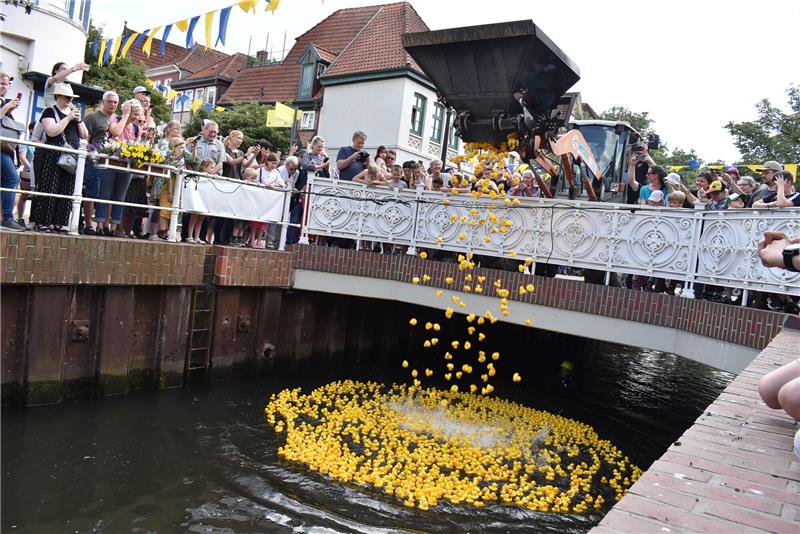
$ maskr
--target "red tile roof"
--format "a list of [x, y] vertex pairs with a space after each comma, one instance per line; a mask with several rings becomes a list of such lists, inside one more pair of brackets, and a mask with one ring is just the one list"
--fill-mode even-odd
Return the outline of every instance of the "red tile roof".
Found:
[[421, 73], [422, 71], [403, 49], [400, 35], [405, 32], [424, 31], [429, 29], [408, 2], [338, 10], [297, 38], [295, 43], [284, 60], [278, 64], [242, 70], [221, 99], [223, 103], [256, 101], [261, 102], [290, 101], [296, 97], [300, 71], [297, 61], [309, 45], [313, 45], [322, 59], [331, 63], [325, 77], [409, 67]]
[[428, 27], [409, 3], [402, 2], [383, 6], [377, 15], [338, 56], [325, 72], [322, 78], [330, 78], [355, 74], [409, 68], [423, 75], [423, 71], [404, 49], [401, 40], [402, 33], [428, 31]]
[[213, 77], [221, 77], [233, 80], [239, 72], [247, 66], [248, 57], [244, 54], [240, 53], [235, 54], [225, 58], [210, 66], [195, 72], [183, 80], [188, 80]]
[[[153, 39], [150, 57], [142, 53], [141, 46], [131, 46], [127, 56], [136, 63], [142, 64], [146, 70], [175, 64], [181, 69], [191, 73], [207, 68], [232, 56], [213, 49], [205, 49], [204, 45], [196, 44], [191, 50], [169, 42], [166, 43], [164, 56], [160, 55], [161, 39]], [[126, 36], [135, 31], [128, 28], [125, 33]]]
[[[142, 52], [141, 47], [132, 46], [129, 50], [127, 57], [136, 63], [143, 65], [145, 69], [149, 69], [165, 65], [171, 65], [184, 58], [190, 52], [186, 48], [167, 42], [165, 46], [165, 56], [160, 55], [161, 39], [153, 39], [150, 56], [149, 57]], [[127, 29], [125, 35], [128, 35], [135, 30]]]

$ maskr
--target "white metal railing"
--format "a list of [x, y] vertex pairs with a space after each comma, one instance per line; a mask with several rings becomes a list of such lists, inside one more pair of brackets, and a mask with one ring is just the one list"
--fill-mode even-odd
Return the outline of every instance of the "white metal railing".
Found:
[[[481, 255], [500, 257], [531, 258], [536, 262], [685, 281], [684, 295], [692, 297], [695, 282], [751, 290], [800, 295], [800, 274], [762, 267], [755, 246], [766, 230], [782, 231], [791, 236], [800, 235], [800, 209], [750, 209], [714, 211], [662, 208], [582, 201], [517, 197], [519, 205], [506, 205], [503, 199], [474, 198], [467, 194], [454, 195], [422, 190], [375, 188], [356, 183], [309, 176], [301, 243], [308, 243], [308, 234], [408, 245], [408, 254], [415, 254], [419, 247], [431, 250], [468, 251]], [[509, 219], [513, 222], [506, 233], [492, 233], [490, 224], [480, 224], [480, 219], [488, 219], [490, 208], [499, 220]]]
[[[146, 168], [137, 168], [128, 163], [124, 168], [110, 165], [106, 155], [87, 151], [87, 140], [81, 140], [79, 148], [61, 147], [39, 143], [27, 140], [9, 138], [0, 136], [0, 141], [36, 147], [39, 150], [50, 150], [78, 155], [74, 186], [72, 195], [64, 195], [0, 187], [0, 192], [12, 192], [34, 196], [42, 196], [72, 200], [72, 207], [69, 223], [69, 234], [78, 235], [80, 217], [81, 203], [87, 201], [96, 203], [146, 209], [154, 209], [171, 212], [167, 241], [177, 242], [178, 217], [180, 213], [199, 213], [205, 216], [241, 219], [241, 214], [237, 214], [234, 209], [230, 208], [220, 211], [187, 211], [182, 205], [184, 190], [200, 180], [211, 180], [217, 182], [233, 182], [239, 187], [243, 187], [274, 191], [282, 193], [281, 216], [270, 219], [263, 219], [253, 222], [263, 222], [281, 225], [279, 250], [285, 250], [287, 230], [289, 226], [294, 226], [289, 221], [290, 198], [293, 192], [291, 188], [283, 189], [275, 189], [257, 183], [245, 182], [217, 175], [212, 175], [187, 169], [182, 166], [148, 164]], [[111, 168], [139, 175], [169, 177], [174, 177], [173, 203], [171, 208], [163, 208], [157, 205], [130, 203], [83, 196], [83, 187], [86, 158], [96, 162], [99, 168]]]

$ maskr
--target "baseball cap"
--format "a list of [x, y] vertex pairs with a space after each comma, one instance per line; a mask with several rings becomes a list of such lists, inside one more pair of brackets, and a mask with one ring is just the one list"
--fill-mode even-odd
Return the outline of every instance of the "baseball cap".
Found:
[[779, 171], [783, 170], [783, 166], [776, 161], [771, 160], [766, 162], [762, 167], [757, 169], [757, 172], [762, 172], [768, 170]]
[[726, 167], [725, 172], [728, 173], [734, 172], [738, 174], [739, 174], [739, 172], [738, 168], [734, 166], [731, 166], [727, 168]]
[[680, 183], [681, 179], [679, 174], [674, 172], [670, 172], [665, 178], [666, 183], [667, 182], [674, 183]]
[[150, 94], [149, 90], [144, 86], [136, 86], [133, 91], [133, 94], [142, 93]]
[[744, 201], [744, 200], [741, 195], [737, 194], [739, 193], [736, 193], [729, 195], [726, 200], [726, 203], [729, 204], [740, 199]]
[[724, 183], [718, 180], [716, 180], [711, 183], [709, 187], [706, 191], [706, 193], [719, 192], [724, 191], [725, 187]]
[[654, 190], [650, 195], [648, 199], [648, 201], [663, 203], [664, 197], [663, 192], [660, 190]]

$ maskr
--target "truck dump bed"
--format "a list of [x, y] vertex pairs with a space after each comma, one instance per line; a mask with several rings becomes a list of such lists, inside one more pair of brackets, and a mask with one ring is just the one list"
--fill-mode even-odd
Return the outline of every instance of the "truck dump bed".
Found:
[[579, 69], [531, 20], [404, 34], [402, 38], [403, 46], [433, 82], [449, 104], [459, 113], [468, 111], [475, 126], [460, 133], [463, 141], [502, 141], [506, 136], [491, 128], [491, 118], [500, 112], [506, 117], [514, 117], [522, 113], [522, 107], [513, 95], [520, 90], [527, 91], [529, 102], [526, 107], [531, 114], [543, 113], [557, 106], [562, 95], [579, 80]]

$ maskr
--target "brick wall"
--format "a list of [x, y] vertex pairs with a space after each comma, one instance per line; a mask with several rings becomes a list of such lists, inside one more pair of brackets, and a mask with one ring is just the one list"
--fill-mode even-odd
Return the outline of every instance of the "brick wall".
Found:
[[0, 280], [4, 284], [63, 284], [184, 286], [201, 284], [202, 280], [205, 247], [156, 242], [44, 234], [30, 232], [16, 233], [0, 232]]
[[292, 283], [293, 261], [293, 254], [286, 252], [215, 246], [210, 253], [215, 256], [214, 283], [220, 286], [289, 287]]
[[[605, 316], [682, 330], [759, 349], [764, 348], [780, 330], [786, 314], [678, 297], [672, 295], [648, 293], [569, 280], [527, 275], [519, 272], [477, 268], [470, 272], [474, 277], [485, 275], [484, 295], [494, 295], [492, 283], [498, 279], [502, 281], [502, 287], [512, 289], [509, 300]], [[297, 250], [295, 268], [408, 282], [415, 276], [431, 275], [430, 287], [462, 289], [466, 273], [459, 270], [458, 265], [406, 256], [390, 256], [367, 252], [315, 246], [299, 246]], [[518, 295], [517, 288], [532, 282], [536, 287], [536, 292]], [[450, 275], [455, 281], [449, 287], [443, 280]]]

